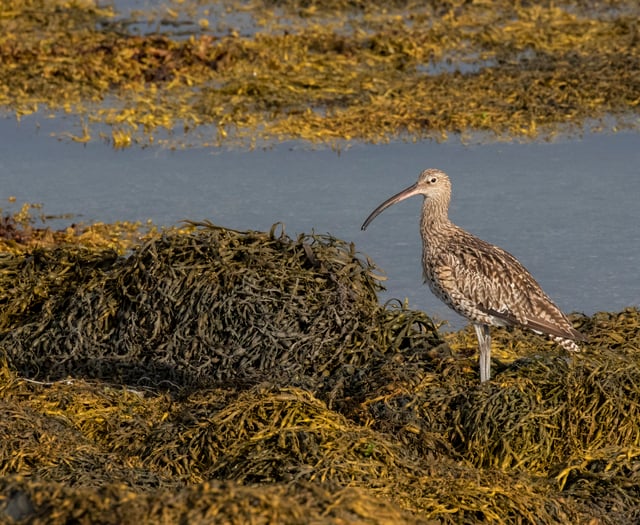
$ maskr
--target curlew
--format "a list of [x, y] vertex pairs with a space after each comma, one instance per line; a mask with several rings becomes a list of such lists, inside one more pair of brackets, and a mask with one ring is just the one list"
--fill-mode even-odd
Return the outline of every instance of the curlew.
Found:
[[504, 250], [476, 237], [452, 223], [447, 216], [451, 195], [451, 185], [448, 176], [438, 169], [427, 169], [421, 173], [416, 183], [388, 199], [377, 207], [363, 223], [362, 230], [366, 229], [375, 217], [390, 206], [412, 196], [420, 195], [424, 197], [420, 226], [423, 245], [422, 259], [424, 279], [434, 294], [456, 312], [472, 322], [478, 339], [480, 374], [481, 383], [490, 379], [490, 361], [491, 345], [490, 326], [520, 326], [548, 336], [568, 351], [581, 351], [575, 340], [585, 341], [584, 336], [574, 328], [568, 319], [546, 294], [532, 276], [516, 258]]

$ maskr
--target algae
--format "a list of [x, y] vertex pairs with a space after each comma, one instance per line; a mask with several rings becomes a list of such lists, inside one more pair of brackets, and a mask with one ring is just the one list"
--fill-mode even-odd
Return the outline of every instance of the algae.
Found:
[[[519, 330], [493, 330], [495, 378], [487, 385], [478, 384], [475, 337], [470, 329], [443, 336], [427, 315], [398, 302], [378, 305], [379, 270], [351, 244], [327, 235], [303, 234], [291, 239], [280, 224], [268, 232], [237, 232], [206, 222], [162, 230], [141, 224], [73, 224], [58, 231], [48, 228], [39, 205], [24, 204], [18, 211], [0, 216], [0, 520], [9, 523], [369, 523], [374, 524], [575, 523], [630, 524], [640, 520], [640, 310], [570, 316], [589, 341], [581, 355], [569, 356], [545, 339]], [[73, 115], [80, 124], [66, 136], [81, 143], [99, 137], [115, 146], [253, 145], [295, 138], [313, 141], [416, 139], [482, 131], [501, 139], [542, 137], [611, 117], [603, 126], [638, 125], [638, 5], [630, 1], [541, 3], [311, 1], [174, 2], [153, 12], [125, 17], [91, 1], [4, 0], [0, 14], [0, 105], [20, 119], [35, 112]], [[232, 21], [239, 8], [251, 21], [247, 30]]]
[[[71, 114], [78, 119], [65, 135], [81, 143], [99, 137], [118, 148], [154, 144], [176, 147], [195, 145], [253, 146], [294, 139], [338, 145], [349, 140], [379, 142], [399, 138], [414, 140], [484, 132], [485, 140], [546, 137], [565, 131], [580, 132], [585, 126], [604, 129], [639, 126], [640, 76], [637, 1], [579, 2], [572, 0], [545, 3], [505, 2], [332, 2], [268, 1], [176, 2], [146, 15], [124, 17], [111, 8], [88, 2], [30, 0], [26, 2], [4, 1], [0, 27], [0, 105], [20, 118], [44, 108], [44, 114]], [[240, 13], [250, 20], [247, 27], [231, 17]], [[138, 33], [134, 30], [142, 21], [151, 29]]]
[[[0, 343], [16, 368], [44, 380], [59, 379], [72, 372], [94, 378], [117, 378], [117, 382], [155, 386], [160, 382], [182, 386], [215, 380], [254, 383], [269, 380], [277, 384], [293, 384], [322, 389], [351, 389], [360, 379], [360, 367], [367, 363], [373, 366], [379, 356], [390, 350], [439, 340], [432, 323], [426, 316], [400, 310], [381, 310], [377, 305], [377, 285], [372, 268], [358, 259], [354, 246], [325, 235], [300, 236], [294, 242], [275, 226], [270, 233], [234, 232], [203, 223], [191, 232], [169, 232], [152, 238], [126, 257], [118, 258], [115, 252], [76, 248], [36, 249], [27, 256], [4, 256], [0, 273], [1, 301], [8, 303], [0, 317]], [[14, 319], [21, 318], [21, 327], [13, 326]]]
[[144, 239], [157, 233], [159, 229], [151, 223], [143, 224], [124, 221], [111, 224], [99, 223], [85, 224], [81, 222], [75, 222], [61, 229], [55, 229], [50, 226], [52, 220], [72, 219], [72, 214], [54, 216], [44, 213], [43, 204], [23, 202], [19, 210], [15, 211], [16, 199], [9, 196], [8, 205], [5, 209], [0, 208], [0, 253], [20, 253], [37, 248], [50, 248], [64, 246], [82, 246], [89, 249], [110, 249], [120, 254], [125, 253]]
[[144, 235], [124, 253], [85, 245], [78, 236], [44, 247], [36, 236], [6, 229], [14, 245], [0, 257], [0, 351], [0, 516], [9, 523], [211, 523], [481, 523], [631, 523], [640, 519], [640, 416], [640, 311], [635, 308], [588, 317], [574, 314], [571, 319], [590, 340], [582, 354], [570, 356], [541, 337], [517, 330], [496, 330], [496, 375], [488, 385], [478, 383], [474, 335], [469, 329], [443, 337], [427, 316], [395, 302], [378, 305], [379, 270], [351, 244], [326, 235], [287, 236], [281, 224], [266, 232], [238, 232], [207, 223], [190, 223], [183, 228]]

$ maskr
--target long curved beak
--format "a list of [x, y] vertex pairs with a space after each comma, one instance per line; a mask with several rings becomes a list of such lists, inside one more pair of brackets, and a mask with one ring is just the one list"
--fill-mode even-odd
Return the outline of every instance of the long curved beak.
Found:
[[365, 230], [375, 217], [387, 208], [407, 198], [421, 194], [417, 183], [416, 183], [391, 197], [378, 206], [367, 218], [361, 227], [361, 230]]

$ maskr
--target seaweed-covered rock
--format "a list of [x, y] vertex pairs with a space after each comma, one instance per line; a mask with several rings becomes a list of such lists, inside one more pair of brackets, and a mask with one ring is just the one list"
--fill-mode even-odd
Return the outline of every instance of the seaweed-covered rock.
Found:
[[600, 513], [597, 507], [591, 508], [555, 489], [554, 483], [543, 478], [477, 467], [447, 458], [422, 455], [398, 442], [394, 436], [351, 421], [303, 389], [256, 387], [240, 392], [229, 389], [202, 389], [174, 399], [167, 395], [109, 388], [100, 382], [66, 381], [43, 384], [20, 379], [4, 365], [0, 393], [7, 409], [0, 423], [0, 475], [0, 518], [3, 522], [55, 524], [73, 521], [81, 523], [204, 523], [220, 521], [231, 523], [418, 523], [469, 524], [487, 521], [510, 523], [533, 522], [542, 524], [579, 523]]
[[475, 336], [469, 329], [448, 335], [444, 344], [427, 315], [393, 304], [381, 307], [375, 297], [380, 285], [368, 260], [362, 259], [351, 245], [329, 236], [302, 235], [294, 240], [279, 232], [238, 232], [201, 223], [186, 231], [173, 230], [149, 240], [127, 255], [65, 243], [56, 248], [19, 250], [0, 256], [0, 393], [0, 521], [19, 523], [160, 523], [164, 522], [436, 524], [519, 523], [635, 523], [639, 520], [640, 312], [637, 308], [574, 318], [590, 340], [581, 354], [570, 357], [540, 336], [518, 330], [494, 330], [495, 376], [489, 384], [478, 383]]
[[546, 473], [578, 453], [616, 445], [625, 446], [640, 443], [640, 361], [610, 353], [605, 356], [548, 357], [522, 360], [502, 373], [499, 380], [486, 388], [474, 390], [457, 398], [456, 420], [452, 426], [459, 430], [454, 439], [463, 453], [479, 465], [503, 468], [527, 469], [532, 472]]
[[305, 386], [314, 390], [352, 389], [363, 380], [363, 369], [380, 363], [383, 355], [403, 347], [420, 347], [426, 350], [440, 341], [432, 322], [422, 313], [380, 308], [375, 293], [380, 287], [370, 263], [359, 258], [354, 246], [329, 236], [301, 235], [294, 241], [274, 227], [270, 232], [238, 232], [200, 223], [190, 232], [171, 232], [154, 238], [123, 258], [110, 251], [90, 251], [74, 247], [38, 250], [22, 255], [6, 255], [0, 259], [0, 301], [4, 306], [0, 319], [0, 344], [12, 365], [29, 377], [50, 380], [70, 375], [165, 388], [229, 382], [251, 385], [267, 380], [272, 384]]

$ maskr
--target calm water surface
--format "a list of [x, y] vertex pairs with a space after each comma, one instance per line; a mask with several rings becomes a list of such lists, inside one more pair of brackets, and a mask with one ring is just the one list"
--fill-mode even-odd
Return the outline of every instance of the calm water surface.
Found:
[[427, 142], [413, 144], [355, 145], [339, 155], [330, 150], [312, 150], [298, 143], [250, 152], [195, 149], [174, 152], [158, 149], [115, 151], [100, 142], [86, 145], [58, 141], [47, 133], [56, 124], [42, 120], [44, 128], [37, 132], [34, 118], [19, 125], [11, 119], [0, 119], [0, 205], [6, 209], [6, 197], [16, 196], [19, 202], [43, 202], [46, 214], [77, 213], [82, 221], [151, 221], [160, 225], [172, 225], [184, 219], [207, 220], [230, 228], [267, 230], [277, 221], [285, 223], [287, 233], [311, 232], [328, 233], [356, 243], [357, 248], [371, 257], [388, 274], [387, 291], [380, 298], [408, 298], [410, 305], [460, 327], [460, 318], [439, 303], [421, 283], [419, 220], [421, 200], [419, 196], [392, 207], [377, 218], [365, 233], [359, 230], [364, 219], [380, 202], [414, 182], [421, 169], [434, 166], [448, 172], [453, 182], [452, 220], [473, 233], [512, 252], [530, 270], [550, 296], [566, 311], [613, 311], [640, 304], [640, 134], [631, 132], [560, 140], [555, 143], [463, 145], [455, 140], [442, 144]]

